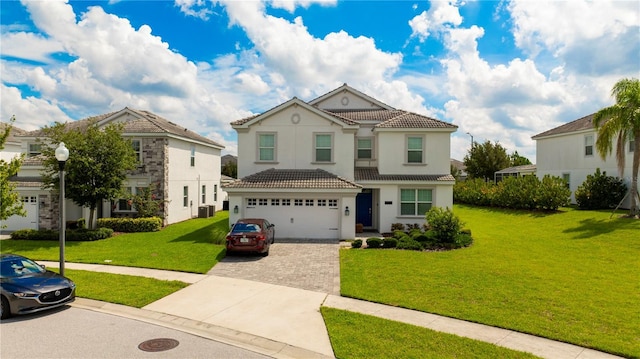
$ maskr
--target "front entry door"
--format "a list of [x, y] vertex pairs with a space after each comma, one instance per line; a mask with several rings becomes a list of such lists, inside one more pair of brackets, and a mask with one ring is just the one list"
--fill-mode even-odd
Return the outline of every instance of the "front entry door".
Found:
[[372, 227], [372, 208], [373, 198], [371, 190], [365, 190], [361, 193], [357, 194], [356, 199], [356, 223], [361, 223], [365, 227]]

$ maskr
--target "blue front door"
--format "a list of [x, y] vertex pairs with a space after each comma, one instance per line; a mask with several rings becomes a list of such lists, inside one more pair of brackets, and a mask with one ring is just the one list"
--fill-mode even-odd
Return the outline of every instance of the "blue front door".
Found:
[[356, 223], [361, 223], [365, 227], [372, 227], [372, 192], [366, 190], [364, 192], [357, 194], [356, 199]]

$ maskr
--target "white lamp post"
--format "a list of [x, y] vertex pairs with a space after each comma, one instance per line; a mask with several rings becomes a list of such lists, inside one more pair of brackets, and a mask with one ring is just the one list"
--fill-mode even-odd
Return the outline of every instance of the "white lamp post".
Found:
[[467, 133], [471, 138], [471, 148], [473, 149], [474, 144], [473, 135], [471, 133], [467, 132]]
[[64, 171], [65, 164], [69, 156], [69, 151], [63, 142], [61, 142], [55, 151], [55, 156], [58, 161], [59, 167], [60, 192], [59, 219], [60, 224], [59, 225], [60, 259], [59, 270], [60, 274], [64, 276], [64, 266], [65, 258], [64, 260], [65, 244], [65, 231], [66, 227], [65, 220], [65, 194]]

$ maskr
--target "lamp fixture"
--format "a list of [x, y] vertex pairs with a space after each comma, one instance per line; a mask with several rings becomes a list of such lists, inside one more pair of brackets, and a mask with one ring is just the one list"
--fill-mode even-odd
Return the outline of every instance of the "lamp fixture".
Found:
[[238, 205], [235, 205], [233, 210], [234, 214], [238, 214], [239, 213], [239, 209]]
[[347, 205], [344, 212], [345, 216], [349, 216], [350, 215], [350, 211], [348, 206]]

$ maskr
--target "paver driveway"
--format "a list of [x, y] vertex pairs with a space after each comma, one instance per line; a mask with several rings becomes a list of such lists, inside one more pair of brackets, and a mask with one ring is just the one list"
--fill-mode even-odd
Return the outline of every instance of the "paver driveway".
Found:
[[320, 292], [339, 295], [340, 288], [339, 263], [339, 251], [340, 245], [338, 241], [292, 240], [280, 241], [276, 238], [276, 242], [271, 246], [269, 255], [265, 257], [251, 254], [236, 254], [226, 257], [210, 270], [208, 274], [225, 277], [237, 278], [286, 286]]

